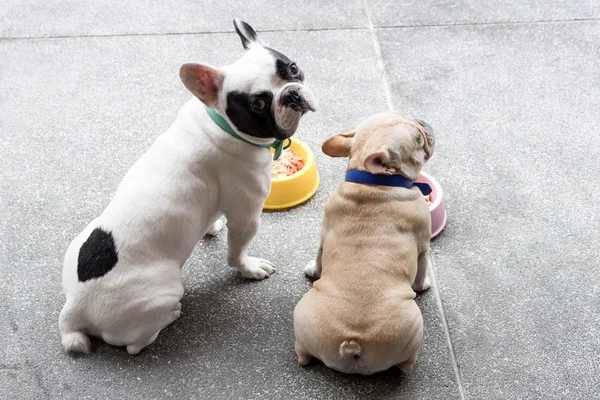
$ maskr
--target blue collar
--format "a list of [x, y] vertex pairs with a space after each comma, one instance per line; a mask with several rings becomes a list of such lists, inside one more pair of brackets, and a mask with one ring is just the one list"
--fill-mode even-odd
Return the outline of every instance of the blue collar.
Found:
[[424, 196], [429, 195], [432, 191], [432, 190], [429, 184], [421, 182], [415, 182], [401, 175], [388, 175], [372, 174], [368, 172], [355, 169], [347, 170], [345, 180], [349, 182], [365, 184], [380, 185], [385, 186], [411, 188], [414, 186], [418, 187]]

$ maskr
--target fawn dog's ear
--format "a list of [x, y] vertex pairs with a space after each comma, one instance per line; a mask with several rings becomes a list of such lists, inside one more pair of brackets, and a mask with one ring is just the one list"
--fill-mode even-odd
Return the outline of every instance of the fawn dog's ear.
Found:
[[323, 143], [322, 148], [323, 153], [331, 157], [347, 157], [349, 156], [355, 132], [351, 132], [347, 133], [337, 134], [329, 138]]

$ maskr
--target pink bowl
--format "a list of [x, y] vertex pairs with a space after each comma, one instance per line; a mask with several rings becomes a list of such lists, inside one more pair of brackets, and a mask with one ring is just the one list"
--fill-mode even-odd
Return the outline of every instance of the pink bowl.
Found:
[[438, 181], [428, 174], [422, 171], [417, 181], [420, 182], [427, 182], [432, 188], [432, 192], [430, 196], [431, 203], [430, 210], [432, 224], [431, 227], [432, 232], [431, 239], [435, 238], [445, 227], [447, 220], [447, 215], [443, 198], [443, 191]]

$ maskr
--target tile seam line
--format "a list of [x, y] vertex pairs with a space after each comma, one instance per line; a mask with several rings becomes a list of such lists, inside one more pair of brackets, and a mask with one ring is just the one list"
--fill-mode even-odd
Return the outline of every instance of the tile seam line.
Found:
[[383, 58], [381, 52], [381, 48], [380, 43], [378, 39], [369, 5], [367, 0], [363, 0], [363, 4], [364, 6], [368, 24], [368, 29], [371, 35], [372, 40], [378, 67], [381, 76], [383, 89], [387, 107], [391, 111], [394, 109], [393, 104], [391, 97], [391, 92]]
[[436, 300], [436, 304], [441, 318], [442, 327], [448, 348], [453, 370], [457, 384], [459, 395], [461, 400], [466, 400], [466, 398], [462, 381], [462, 377], [451, 336], [448, 322], [444, 306], [441, 298], [441, 294], [435, 273], [435, 263], [432, 256], [429, 274], [430, 273], [432, 280], [432, 285], [434, 292], [434, 296]]
[[[466, 400], [461, 375], [449, 329], [447, 318], [441, 298], [441, 294], [438, 285], [434, 270], [435, 269], [432, 256], [431, 259], [430, 273], [433, 283], [432, 284], [437, 307], [441, 319], [444, 335], [448, 349], [453, 372], [456, 382], [459, 396], [461, 400]], [[380, 44], [368, 2], [368, 0], [363, 0], [364, 7], [368, 22], [369, 30], [371, 34], [374, 48], [376, 54], [378, 67], [380, 68], [384, 93], [389, 110], [393, 111], [394, 107], [391, 97], [391, 91], [384, 61], [382, 56]]]
[[[439, 24], [401, 25], [387, 25], [375, 27], [377, 29], [412, 29], [442, 27], [492, 26], [513, 25], [542, 24], [574, 23], [583, 22], [599, 22], [600, 18], [577, 18], [575, 19], [541, 20], [519, 21], [506, 21], [474, 22]], [[120, 37], [161, 36], [192, 35], [199, 35], [222, 34], [234, 33], [234, 31], [191, 31], [187, 32], [166, 32], [128, 33], [76, 35], [58, 35], [36, 36], [0, 36], [0, 40], [25, 40], [48, 39], [90, 38]], [[327, 27], [325, 28], [282, 29], [257, 29], [257, 32], [307, 32], [369, 30], [369, 27]]]
[[576, 18], [574, 19], [538, 20], [510, 21], [501, 21], [479, 22], [469, 22], [429, 24], [394, 25], [388, 25], [378, 26], [377, 29], [415, 29], [424, 28], [447, 27], [460, 27], [483, 26], [493, 26], [516, 25], [554, 24], [567, 23], [595, 22], [599, 22], [600, 18]]
[[[235, 31], [223, 30], [225, 31], [200, 31], [178, 32], [158, 32], [136, 33], [93, 34], [83, 35], [59, 35], [37, 36], [4, 36], [0, 37], [0, 40], [27, 40], [50, 39], [92, 38], [128, 37], [161, 36], [174, 36], [197, 35], [235, 34]], [[271, 29], [255, 30], [259, 33], [296, 32], [317, 32], [340, 31], [363, 31], [368, 30], [368, 27], [344, 27], [340, 28], [317, 28], [295, 29]]]

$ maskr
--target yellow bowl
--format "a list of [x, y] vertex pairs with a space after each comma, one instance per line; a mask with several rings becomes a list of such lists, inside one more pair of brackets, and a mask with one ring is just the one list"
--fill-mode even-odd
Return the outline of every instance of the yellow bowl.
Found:
[[292, 137], [292, 142], [290, 148], [295, 150], [304, 162], [304, 166], [301, 170], [294, 174], [283, 178], [273, 178], [270, 193], [265, 202], [263, 208], [266, 210], [280, 210], [293, 207], [303, 203], [310, 199], [316, 192], [319, 185], [319, 176], [314, 156], [311, 150], [305, 143], [298, 139]]

